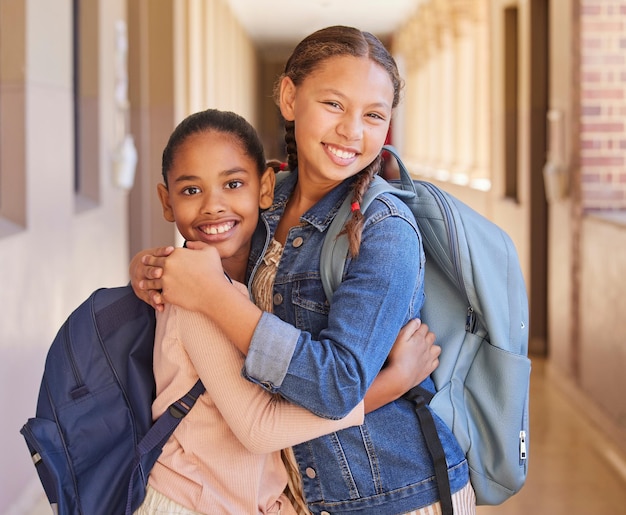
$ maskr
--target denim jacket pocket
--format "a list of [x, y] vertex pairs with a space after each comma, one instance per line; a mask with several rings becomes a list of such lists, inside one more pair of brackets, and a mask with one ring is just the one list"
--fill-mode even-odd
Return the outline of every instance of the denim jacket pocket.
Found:
[[293, 282], [291, 291], [293, 308], [296, 317], [296, 321], [295, 325], [298, 327], [321, 328], [325, 327], [328, 321], [328, 317], [330, 306], [324, 295], [319, 295], [322, 290], [320, 277], [307, 277]]

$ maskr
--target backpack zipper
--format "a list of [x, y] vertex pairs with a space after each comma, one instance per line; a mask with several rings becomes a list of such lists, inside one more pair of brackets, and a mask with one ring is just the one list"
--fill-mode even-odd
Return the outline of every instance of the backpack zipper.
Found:
[[77, 399], [88, 393], [88, 390], [82, 379], [77, 365], [74, 358], [74, 354], [72, 350], [69, 325], [69, 322], [64, 325], [64, 341], [67, 357], [71, 367], [76, 384], [75, 388], [71, 390], [70, 395], [73, 399]]
[[526, 432], [523, 430], [519, 432], [520, 450], [520, 462], [524, 462], [527, 458]]
[[467, 311], [465, 329], [467, 331], [473, 333], [476, 327], [476, 316], [470, 302], [464, 282], [461, 265], [459, 259], [460, 252], [458, 246], [458, 240], [452, 236], [457, 233], [456, 228], [449, 203], [445, 197], [441, 193], [438, 189], [427, 182], [421, 182], [431, 193], [439, 205], [444, 215], [444, 221], [446, 228], [452, 261], [459, 289], [463, 292], [467, 302]]

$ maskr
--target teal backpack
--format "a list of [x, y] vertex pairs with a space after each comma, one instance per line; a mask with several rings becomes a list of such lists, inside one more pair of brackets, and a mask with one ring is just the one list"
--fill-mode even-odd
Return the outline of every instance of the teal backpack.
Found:
[[[398, 161], [402, 180], [390, 183], [377, 176], [361, 203], [362, 212], [380, 193], [391, 193], [401, 198], [412, 210], [422, 235], [426, 255], [425, 284], [426, 300], [420, 317], [435, 334], [442, 349], [439, 366], [432, 375], [436, 388], [434, 398], [427, 391], [410, 391], [420, 418], [427, 412], [426, 404], [449, 425], [465, 453], [469, 464], [471, 482], [476, 494], [478, 504], [493, 505], [501, 503], [520, 490], [526, 479], [528, 462], [530, 361], [528, 357], [528, 302], [525, 284], [514, 244], [503, 230], [457, 199], [428, 182], [413, 181], [393, 146], [384, 146]], [[349, 196], [328, 229], [321, 255], [322, 282], [329, 302], [342, 279], [346, 263], [348, 244], [345, 234], [340, 234], [351, 213]], [[421, 421], [434, 460], [443, 512], [452, 512], [445, 460], [434, 427], [429, 433], [428, 422]]]

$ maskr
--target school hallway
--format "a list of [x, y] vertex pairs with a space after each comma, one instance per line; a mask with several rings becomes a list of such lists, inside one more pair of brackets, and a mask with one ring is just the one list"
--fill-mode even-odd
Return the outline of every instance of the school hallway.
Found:
[[[500, 506], [477, 508], [477, 515], [614, 515], [626, 513], [626, 457], [589, 418], [582, 414], [556, 383], [555, 379], [549, 372], [543, 359], [534, 357], [531, 381], [530, 419], [531, 429], [529, 472], [526, 484], [518, 494]], [[34, 511], [24, 514], [10, 513], [5, 515], [48, 515], [52, 512], [43, 498]]]
[[[370, 30], [367, 18], [378, 23], [390, 13], [402, 20], [392, 31], [381, 33], [399, 62], [406, 85], [389, 136], [414, 175], [441, 187], [506, 230], [516, 245], [529, 291], [530, 351], [546, 358], [533, 358], [528, 481], [519, 494], [498, 507], [478, 507], [477, 515], [548, 514], [626, 514], [626, 141], [626, 62], [624, 58], [625, 0], [311, 0], [279, 9], [267, 7], [280, 0], [0, 0], [0, 295], [0, 404], [6, 413], [0, 425], [0, 515], [46, 515], [51, 513], [19, 429], [33, 415], [48, 346], [67, 315], [96, 288], [127, 284], [129, 259], [139, 250], [181, 241], [164, 217], [154, 188], [161, 180], [161, 157], [164, 143], [181, 117], [207, 107], [234, 111], [248, 119], [262, 134], [267, 157], [282, 157], [284, 128], [272, 98], [272, 87], [295, 43], [286, 35], [312, 23], [353, 25]], [[260, 46], [257, 28], [278, 41]], [[415, 7], [400, 15], [399, 3]]]

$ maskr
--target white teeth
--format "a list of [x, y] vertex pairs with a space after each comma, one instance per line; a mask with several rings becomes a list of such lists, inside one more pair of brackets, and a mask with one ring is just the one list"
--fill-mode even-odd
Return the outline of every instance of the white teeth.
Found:
[[329, 146], [327, 147], [329, 151], [338, 157], [342, 158], [343, 159], [348, 159], [352, 158], [357, 154], [353, 152], [343, 151], [339, 149]]
[[230, 222], [219, 225], [206, 226], [202, 228], [203, 232], [209, 235], [214, 235], [224, 233], [228, 231], [234, 227], [235, 223], [233, 222]]

